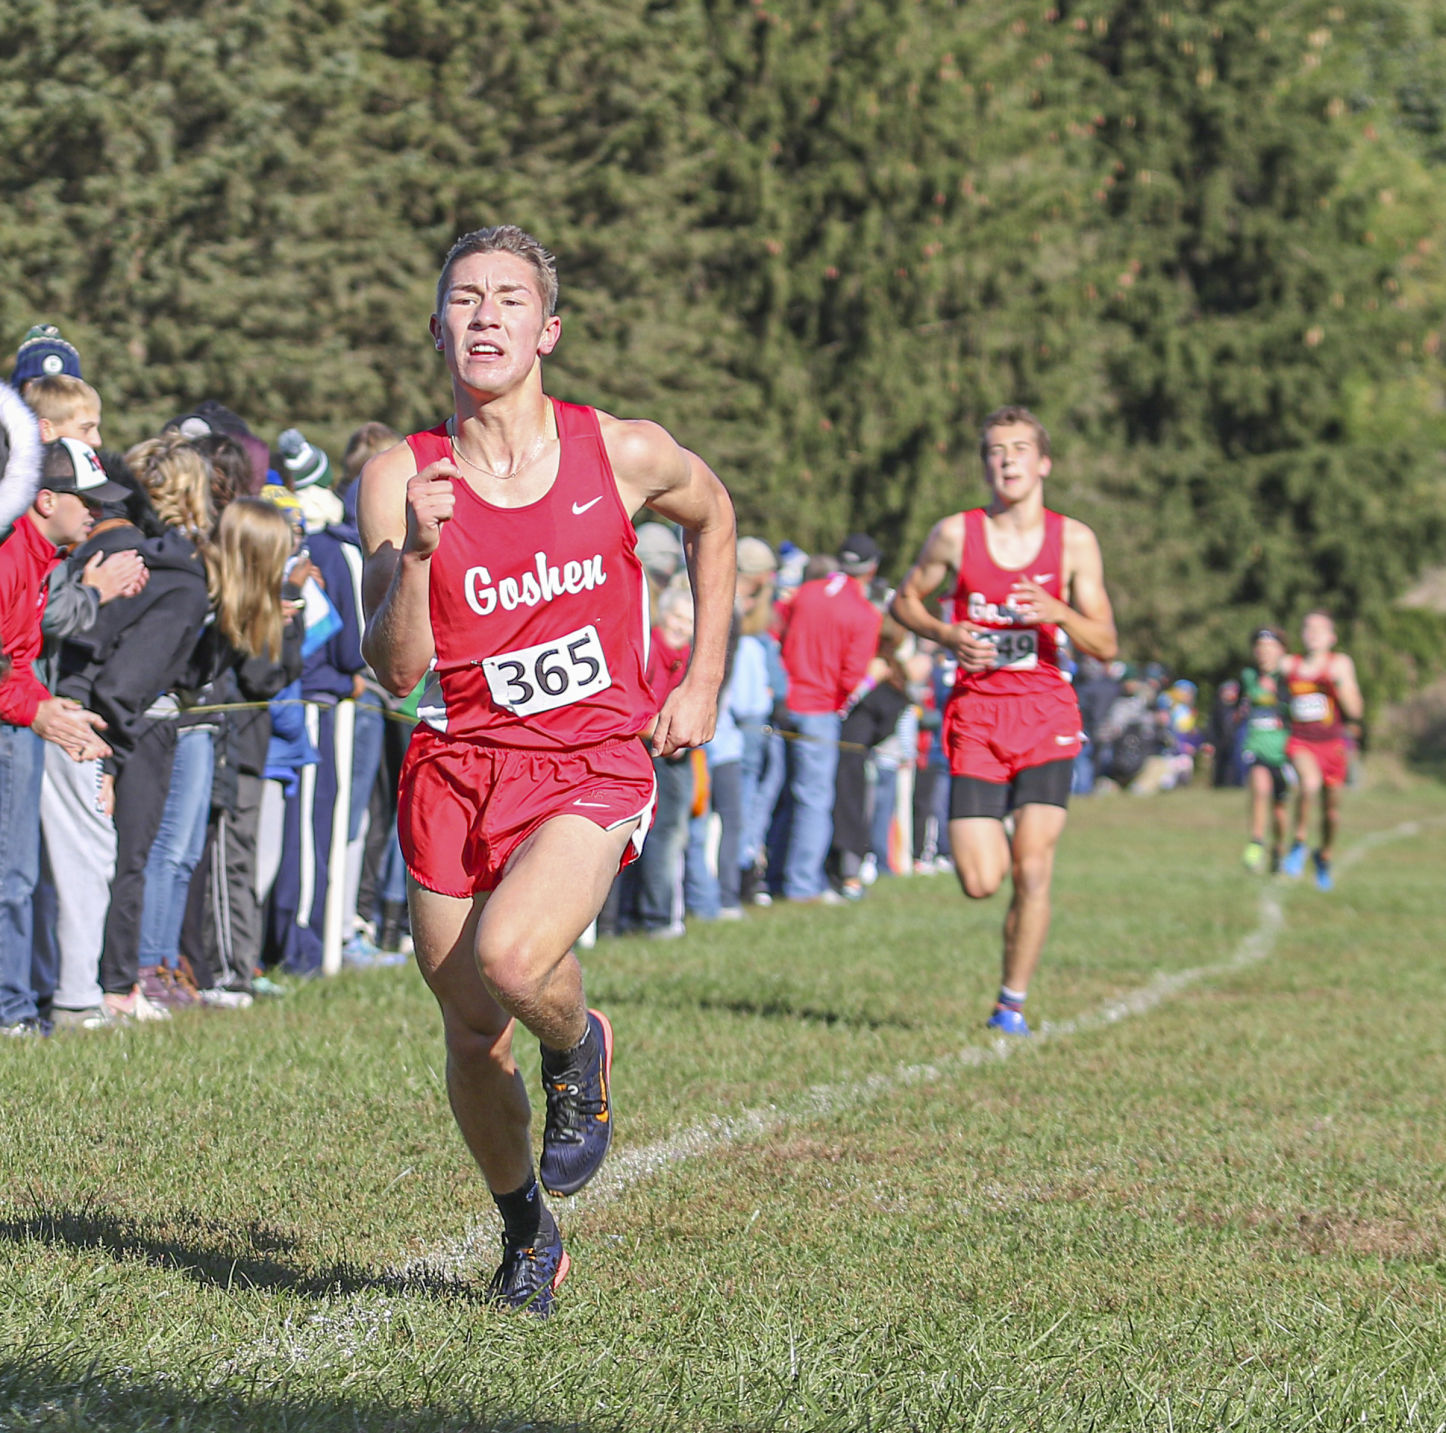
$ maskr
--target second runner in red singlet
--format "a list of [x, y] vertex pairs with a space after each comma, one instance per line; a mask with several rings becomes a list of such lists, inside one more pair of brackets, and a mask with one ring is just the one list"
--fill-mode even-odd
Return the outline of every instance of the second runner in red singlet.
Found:
[[[944, 740], [950, 766], [949, 845], [961, 886], [969, 899], [988, 899], [1009, 876], [1014, 889], [1004, 930], [1001, 987], [987, 1026], [1008, 1035], [1029, 1035], [1023, 1004], [1048, 931], [1054, 852], [1065, 825], [1073, 765], [1082, 743], [1077, 699], [1058, 662], [1063, 633], [1080, 652], [1107, 660], [1116, 653], [1116, 635], [1097, 542], [1089, 527], [1044, 508], [1042, 484], [1052, 469], [1048, 433], [1029, 410], [1011, 405], [985, 418], [979, 450], [992, 499], [988, 507], [951, 514], [936, 525], [894, 599], [892, 614], [909, 629], [946, 647], [959, 660], [958, 678], [944, 716]], [[932, 614], [927, 603], [952, 571], [957, 574], [948, 622]]]
[[1074, 689], [1059, 666], [1059, 628], [1052, 623], [1029, 623], [1010, 601], [1014, 586], [1026, 577], [1052, 597], [1062, 600], [1064, 516], [1045, 509], [1043, 541], [1035, 558], [1020, 567], [1004, 567], [990, 554], [984, 508], [963, 513], [963, 548], [954, 598], [955, 617], [973, 624], [995, 647], [998, 665], [984, 671], [968, 671], [961, 666], [944, 717], [944, 738], [952, 775], [992, 782], [1012, 782], [1025, 769], [1063, 760], [1072, 761], [1081, 748], [1080, 716]]

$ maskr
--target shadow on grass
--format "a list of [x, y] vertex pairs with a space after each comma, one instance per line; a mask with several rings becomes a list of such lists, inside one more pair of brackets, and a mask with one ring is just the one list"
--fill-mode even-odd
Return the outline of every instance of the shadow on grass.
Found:
[[[347, 1262], [304, 1273], [275, 1256], [292, 1253], [295, 1242], [257, 1222], [239, 1231], [182, 1212], [159, 1228], [133, 1219], [123, 1219], [90, 1205], [78, 1210], [40, 1208], [32, 1217], [0, 1221], [0, 1239], [14, 1244], [31, 1241], [83, 1250], [101, 1250], [117, 1261], [138, 1259], [157, 1267], [173, 1269], [202, 1286], [222, 1290], [251, 1289], [316, 1298], [371, 1292], [424, 1296], [486, 1306], [485, 1290], [479, 1285], [431, 1274], [401, 1275], [377, 1274]], [[188, 1230], [183, 1238], [163, 1232], [176, 1225]]]
[[552, 1421], [538, 1413], [478, 1407], [466, 1399], [453, 1400], [450, 1408], [418, 1407], [416, 1401], [400, 1397], [396, 1403], [339, 1394], [309, 1396], [248, 1388], [218, 1388], [213, 1392], [187, 1388], [184, 1380], [103, 1375], [92, 1368], [81, 1373], [41, 1354], [24, 1360], [0, 1360], [0, 1429], [21, 1428], [59, 1433], [95, 1433], [95, 1429], [131, 1433], [234, 1433], [239, 1430], [263, 1430], [268, 1433], [470, 1433], [621, 1433], [626, 1425]]
[[895, 1016], [874, 1016], [857, 1013], [848, 1013], [795, 1002], [784, 997], [764, 998], [735, 998], [701, 997], [691, 1001], [699, 1010], [766, 1019], [821, 1023], [825, 1025], [873, 1031], [888, 1028], [915, 1029], [915, 1022]]

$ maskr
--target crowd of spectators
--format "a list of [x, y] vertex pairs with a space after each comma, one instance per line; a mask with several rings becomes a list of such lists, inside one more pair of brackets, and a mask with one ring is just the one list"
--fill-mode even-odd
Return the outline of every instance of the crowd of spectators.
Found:
[[[0, 554], [6, 676], [0, 688], [0, 1028], [12, 1036], [167, 1018], [180, 1005], [241, 1008], [321, 969], [328, 893], [341, 883], [346, 962], [360, 966], [407, 959], [405, 870], [395, 833], [396, 783], [418, 696], [399, 703], [375, 681], [361, 658], [360, 553], [354, 487], [364, 462], [400, 439], [378, 421], [359, 426], [338, 465], [294, 427], [267, 441], [221, 402], [204, 401], [122, 453], [104, 446], [102, 391], [82, 376], [80, 354], [52, 328], [35, 329], [21, 345], [10, 386], [36, 427], [38, 474]], [[888, 619], [879, 545], [855, 532], [831, 555], [740, 539], [736, 611], [716, 736], [705, 748], [656, 761], [658, 805], [642, 857], [617, 880], [598, 933], [678, 937], [691, 920], [739, 920], [750, 905], [857, 901], [878, 876], [947, 867], [947, 776], [939, 720], [955, 676], [952, 659]], [[1227, 707], [1200, 721], [1192, 682], [1168, 681], [1162, 669], [1082, 661], [1075, 675], [1087, 741], [1074, 790], [1162, 791], [1190, 781], [1201, 753], [1215, 753], [1217, 780], [1233, 780], [1236, 744]], [[636, 547], [651, 590], [649, 680], [660, 703], [687, 668], [693, 608], [680, 537], [666, 523], [643, 522]], [[336, 762], [337, 712], [352, 702], [354, 738], [347, 771]], [[344, 855], [332, 836], [339, 791], [349, 806]]]
[[[285, 989], [276, 972], [305, 976], [320, 970], [327, 890], [342, 882], [354, 957], [405, 959], [405, 877], [390, 815], [408, 716], [367, 674], [360, 653], [360, 545], [355, 523], [355, 481], [367, 458], [400, 440], [389, 427], [369, 422], [352, 435], [337, 473], [327, 455], [292, 428], [269, 444], [220, 402], [205, 401], [122, 453], [104, 446], [102, 392], [82, 374], [80, 354], [51, 327], [27, 334], [5, 394], [9, 531], [0, 552], [0, 617], [7, 668], [0, 690], [0, 1031], [15, 1036], [167, 1018], [178, 1005], [239, 1008]], [[338, 773], [333, 747], [337, 704], [353, 702], [355, 739], [345, 782], [351, 813], [344, 865], [330, 868]]]

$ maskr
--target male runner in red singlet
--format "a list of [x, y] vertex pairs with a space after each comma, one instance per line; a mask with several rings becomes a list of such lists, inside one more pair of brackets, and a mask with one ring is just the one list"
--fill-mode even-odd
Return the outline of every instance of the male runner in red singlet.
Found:
[[[371, 460], [363, 472], [358, 513], [364, 549], [365, 654], [385, 686], [404, 694], [431, 673], [400, 783], [399, 835], [410, 872], [411, 921], [419, 965], [443, 1012], [451, 1108], [503, 1217], [503, 1259], [490, 1288], [498, 1304], [546, 1315], [569, 1263], [533, 1172], [528, 1095], [513, 1052], [514, 1021], [540, 1039], [547, 1111], [538, 1176], [548, 1193], [573, 1194], [598, 1170], [610, 1142], [612, 1029], [586, 1002], [573, 944], [596, 916], [619, 868], [637, 854], [651, 814], [655, 785], [645, 731], [657, 756], [705, 743], [713, 734], [734, 590], [734, 517], [726, 490], [705, 464], [656, 426], [557, 401], [544, 394], [540, 362], [559, 342], [555, 261], [535, 239], [510, 225], [461, 237], [443, 266], [431, 332], [452, 376], [454, 417]], [[631, 519], [645, 505], [686, 528], [696, 600], [695, 633], [688, 673], [659, 709], [645, 682], [649, 607]]]
[[[1010, 406], [995, 411], [984, 422], [980, 450], [992, 498], [989, 507], [955, 514], [936, 525], [894, 599], [891, 611], [902, 624], [956, 653], [960, 669], [943, 721], [951, 774], [949, 837], [958, 876], [968, 898], [985, 899], [1012, 873], [1013, 897], [1004, 923], [1002, 988], [987, 1025], [1008, 1034], [1029, 1035], [1022, 1007], [1048, 931], [1053, 854], [1065, 824], [1072, 765], [1082, 740], [1076, 695], [1057, 662], [1061, 632], [1081, 652], [1107, 661], [1117, 654], [1116, 634], [1097, 541], [1090, 527], [1044, 508], [1043, 481], [1052, 468], [1048, 434], [1027, 408]], [[952, 623], [933, 618], [925, 604], [951, 571], [957, 573]], [[1015, 822], [1011, 842], [1003, 820], [1012, 811]]]
[[1351, 657], [1334, 650], [1337, 636], [1332, 616], [1323, 610], [1308, 612], [1301, 628], [1305, 656], [1286, 656], [1281, 668], [1289, 690], [1290, 734], [1285, 753], [1299, 776], [1294, 844], [1280, 866], [1283, 874], [1299, 878], [1305, 867], [1311, 802], [1321, 795], [1321, 842], [1313, 857], [1317, 886], [1324, 891], [1332, 890], [1331, 855], [1338, 824], [1339, 794], [1348, 776], [1347, 730], [1354, 726], [1358, 735], [1363, 703]]

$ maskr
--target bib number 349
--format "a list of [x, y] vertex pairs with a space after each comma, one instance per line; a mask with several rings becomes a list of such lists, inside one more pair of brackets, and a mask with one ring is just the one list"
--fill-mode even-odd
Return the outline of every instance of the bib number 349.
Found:
[[494, 704], [518, 716], [528, 716], [562, 707], [592, 696], [612, 685], [597, 628], [589, 626], [534, 646], [482, 659], [481, 664]]
[[998, 654], [998, 669], [1026, 670], [1035, 668], [1038, 664], [1038, 633], [1032, 629], [1015, 629], [1011, 630], [989, 630], [979, 634], [994, 645]]

